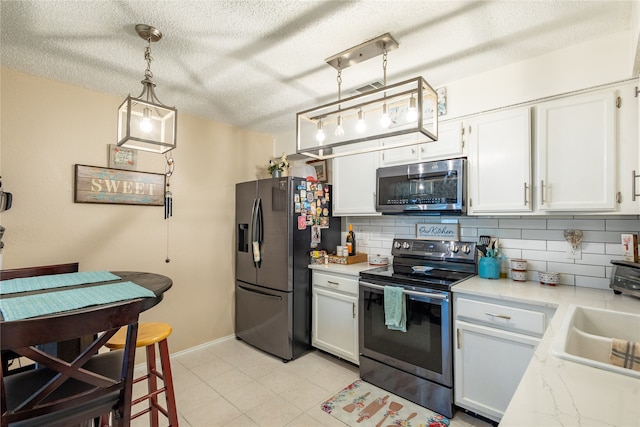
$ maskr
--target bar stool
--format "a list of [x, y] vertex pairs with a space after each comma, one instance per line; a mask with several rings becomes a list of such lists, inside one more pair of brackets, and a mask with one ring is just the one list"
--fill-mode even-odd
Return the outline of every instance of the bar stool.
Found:
[[[148, 394], [132, 400], [132, 407], [148, 399], [150, 405], [145, 409], [134, 414], [132, 409], [132, 420], [144, 414], [151, 412], [151, 427], [159, 426], [158, 411], [168, 418], [171, 427], [178, 427], [177, 413], [168, 347], [167, 338], [173, 331], [169, 324], [157, 322], [140, 322], [139, 326], [136, 347], [146, 347], [147, 373], [134, 379], [133, 384], [147, 379], [148, 387]], [[126, 341], [126, 329], [121, 329], [104, 345], [112, 350], [123, 349]], [[156, 354], [155, 343], [159, 348], [162, 373], [156, 369]], [[158, 395], [164, 392], [167, 404], [166, 409], [158, 403]], [[158, 389], [157, 378], [161, 379], [165, 385]]]

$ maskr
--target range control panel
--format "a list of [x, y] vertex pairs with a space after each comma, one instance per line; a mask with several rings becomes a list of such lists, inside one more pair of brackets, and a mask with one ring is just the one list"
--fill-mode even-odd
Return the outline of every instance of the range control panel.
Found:
[[394, 239], [393, 243], [392, 252], [392, 256], [420, 258], [436, 260], [447, 259], [454, 259], [461, 262], [475, 262], [475, 243], [471, 242], [449, 241], [431, 241], [411, 239]]

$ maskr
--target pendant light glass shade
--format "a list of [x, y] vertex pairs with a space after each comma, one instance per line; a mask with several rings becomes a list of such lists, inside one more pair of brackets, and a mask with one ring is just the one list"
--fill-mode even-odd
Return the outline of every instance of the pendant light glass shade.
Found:
[[157, 153], [164, 153], [176, 148], [176, 131], [177, 109], [146, 101], [142, 99], [128, 96], [121, 105], [118, 111], [118, 146], [130, 148]]
[[157, 29], [146, 25], [140, 24], [136, 26], [136, 30], [141, 37], [148, 41], [148, 45], [145, 51], [145, 58], [147, 62], [147, 67], [144, 78], [141, 82], [143, 86], [142, 91], [138, 97], [128, 96], [118, 108], [118, 146], [162, 154], [176, 148], [177, 122], [177, 111], [175, 107], [169, 107], [161, 103], [155, 94], [155, 84], [152, 79], [153, 75], [150, 70], [150, 63], [152, 59], [150, 53], [150, 43], [157, 41], [163, 36]]

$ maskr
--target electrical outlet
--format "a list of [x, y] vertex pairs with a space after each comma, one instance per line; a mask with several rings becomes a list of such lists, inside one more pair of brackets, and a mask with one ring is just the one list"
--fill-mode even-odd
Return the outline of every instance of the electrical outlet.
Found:
[[570, 259], [575, 259], [580, 260], [582, 257], [582, 253], [581, 248], [582, 247], [578, 246], [574, 249], [572, 246], [569, 246], [567, 250], [567, 258]]

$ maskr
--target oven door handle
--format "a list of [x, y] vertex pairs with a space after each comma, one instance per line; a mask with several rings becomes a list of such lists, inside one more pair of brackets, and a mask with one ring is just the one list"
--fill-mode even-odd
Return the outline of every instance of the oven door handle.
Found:
[[[434, 298], [432, 299], [447, 300], [449, 295], [440, 293], [422, 292], [411, 291], [403, 289], [403, 293], [412, 296]], [[384, 286], [374, 284], [367, 282], [360, 281], [359, 283], [365, 287], [381, 290], [384, 290]]]

